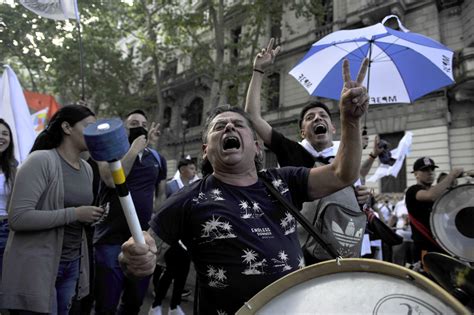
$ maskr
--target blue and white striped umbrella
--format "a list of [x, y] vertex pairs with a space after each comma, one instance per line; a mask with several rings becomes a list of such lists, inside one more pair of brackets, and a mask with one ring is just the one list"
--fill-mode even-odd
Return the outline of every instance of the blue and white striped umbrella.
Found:
[[[409, 103], [437, 89], [454, 83], [452, 68], [453, 51], [436, 41], [420, 34], [410, 32], [400, 24], [398, 17], [392, 15], [386, 17], [382, 22], [368, 27], [352, 30], [342, 30], [329, 34], [314, 44], [308, 52], [290, 72], [311, 95], [338, 100], [343, 86], [342, 69], [342, 63], [345, 58], [349, 59], [351, 70], [351, 77], [356, 78], [361, 62], [365, 57], [369, 58], [369, 66], [367, 75], [363, 84], [367, 87], [371, 104], [400, 103]], [[402, 32], [384, 26], [385, 21], [392, 17], [396, 18]]]

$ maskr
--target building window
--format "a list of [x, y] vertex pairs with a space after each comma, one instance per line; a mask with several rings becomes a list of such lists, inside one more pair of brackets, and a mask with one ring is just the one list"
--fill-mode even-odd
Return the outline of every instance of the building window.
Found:
[[186, 116], [188, 123], [188, 127], [194, 127], [202, 125], [201, 124], [202, 118], [203, 104], [203, 100], [197, 96], [190, 104], [187, 108], [186, 112]]
[[[407, 179], [406, 176], [406, 158], [397, 176], [398, 177], [388, 176], [381, 178], [381, 193], [403, 192], [406, 188]], [[394, 133], [382, 134], [381, 133], [380, 138], [390, 143], [389, 151], [397, 147], [399, 142], [402, 138], [404, 136], [404, 132], [398, 132]]]
[[163, 128], [167, 128], [170, 127], [170, 126], [172, 111], [171, 107], [167, 106], [164, 110], [163, 117]]
[[173, 76], [176, 75], [177, 71], [177, 62], [176, 60], [167, 64], [161, 74], [162, 79], [164, 80], [168, 79]]
[[238, 104], [238, 90], [236, 86], [234, 85], [229, 85], [227, 91], [227, 103], [230, 104], [234, 106], [237, 104]]
[[275, 45], [280, 45], [281, 43], [282, 29], [281, 21], [282, 23], [283, 2], [278, 5], [271, 3], [273, 4], [269, 6], [270, 26], [270, 36], [271, 38], [275, 38]]
[[240, 27], [238, 27], [231, 30], [232, 50], [231, 60], [233, 61], [237, 61], [239, 57], [239, 47], [240, 37], [242, 32], [242, 28]]
[[333, 20], [333, 0], [322, 0], [321, 3], [321, 4], [323, 8], [323, 13], [324, 11], [322, 18], [321, 25], [327, 25], [332, 24]]
[[279, 105], [280, 97], [280, 74], [278, 73], [273, 73], [268, 76], [269, 79], [267, 103], [267, 110], [274, 110], [278, 109]]

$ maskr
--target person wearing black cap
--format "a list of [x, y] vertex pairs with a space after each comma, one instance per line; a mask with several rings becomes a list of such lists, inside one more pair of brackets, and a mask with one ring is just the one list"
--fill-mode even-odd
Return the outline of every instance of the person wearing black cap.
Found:
[[423, 265], [423, 258], [426, 253], [431, 251], [444, 253], [444, 251], [434, 240], [430, 225], [430, 216], [434, 202], [449, 188], [459, 175], [463, 173], [463, 168], [454, 168], [442, 181], [433, 186], [435, 179], [435, 169], [438, 167], [430, 157], [423, 157], [416, 160], [413, 166], [413, 170], [417, 183], [406, 190], [406, 204], [409, 215], [410, 223], [412, 230], [412, 236], [415, 248], [415, 260], [420, 259]]

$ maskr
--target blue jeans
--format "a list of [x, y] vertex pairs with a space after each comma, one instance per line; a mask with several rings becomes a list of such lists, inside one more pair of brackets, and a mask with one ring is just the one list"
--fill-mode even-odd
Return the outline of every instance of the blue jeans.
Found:
[[[139, 280], [126, 278], [118, 264], [118, 256], [121, 250], [121, 245], [106, 245], [96, 245], [94, 249], [95, 263], [96, 272], [95, 279], [95, 314], [124, 314], [129, 315], [138, 314], [148, 289], [151, 276]], [[117, 312], [117, 306], [122, 293], [119, 310]]]
[[9, 230], [8, 221], [9, 220], [5, 219], [1, 221], [0, 222], [0, 282], [2, 278], [3, 261], [3, 257], [6, 246], [6, 245], [8, 238]]
[[80, 258], [73, 261], [60, 262], [56, 279], [55, 288], [55, 293], [56, 299], [53, 298], [52, 314], [67, 315], [72, 304], [72, 298], [75, 296], [77, 283], [79, 278], [80, 272]]

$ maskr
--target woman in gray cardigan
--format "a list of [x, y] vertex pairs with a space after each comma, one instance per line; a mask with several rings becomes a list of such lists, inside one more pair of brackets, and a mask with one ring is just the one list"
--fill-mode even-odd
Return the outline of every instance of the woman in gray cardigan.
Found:
[[3, 275], [0, 291], [0, 309], [11, 309], [10, 314], [33, 314], [38, 313], [67, 314], [73, 297], [77, 292], [78, 297], [87, 295], [89, 289], [87, 248], [82, 224], [94, 222], [100, 218], [103, 212], [102, 208], [90, 206], [93, 201], [92, 186], [92, 171], [88, 163], [80, 158], [80, 153], [87, 150], [82, 130], [89, 124], [95, 122], [94, 113], [83, 105], [70, 105], [62, 108], [52, 117], [48, 126], [37, 138], [30, 154], [18, 171], [13, 189], [8, 213], [10, 232], [4, 256]]

